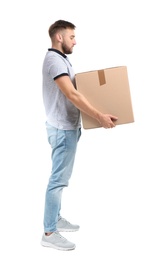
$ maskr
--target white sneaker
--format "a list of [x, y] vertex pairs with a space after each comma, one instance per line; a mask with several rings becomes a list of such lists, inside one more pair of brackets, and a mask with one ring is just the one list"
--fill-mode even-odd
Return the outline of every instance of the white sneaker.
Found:
[[65, 232], [69, 231], [70, 232], [79, 230], [80, 226], [79, 228], [79, 225], [72, 224], [65, 219], [61, 217], [60, 218], [57, 223], [57, 230], [60, 232]]
[[57, 230], [55, 233], [54, 231], [51, 235], [47, 236], [44, 233], [42, 237], [41, 244], [43, 246], [48, 247], [60, 250], [72, 250], [76, 248], [74, 247], [76, 247], [74, 243], [68, 241], [67, 239], [60, 235], [60, 234]]

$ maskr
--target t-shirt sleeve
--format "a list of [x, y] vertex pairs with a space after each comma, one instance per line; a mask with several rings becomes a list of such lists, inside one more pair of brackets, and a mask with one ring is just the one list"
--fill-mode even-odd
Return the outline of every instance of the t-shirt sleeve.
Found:
[[62, 76], [66, 76], [69, 75], [67, 66], [63, 59], [62, 58], [57, 56], [52, 56], [54, 57], [49, 57], [48, 62], [48, 72], [50, 75], [54, 80]]

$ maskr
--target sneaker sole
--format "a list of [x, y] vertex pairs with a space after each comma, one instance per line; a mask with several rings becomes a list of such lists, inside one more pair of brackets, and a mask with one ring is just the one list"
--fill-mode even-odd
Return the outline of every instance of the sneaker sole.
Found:
[[61, 228], [57, 228], [58, 232], [74, 232], [79, 230], [79, 228], [77, 229], [67, 229]]
[[53, 248], [59, 250], [67, 251], [74, 250], [76, 246], [74, 246], [71, 248], [67, 248], [59, 247], [47, 242], [41, 241], [41, 245], [45, 247], [48, 247]]

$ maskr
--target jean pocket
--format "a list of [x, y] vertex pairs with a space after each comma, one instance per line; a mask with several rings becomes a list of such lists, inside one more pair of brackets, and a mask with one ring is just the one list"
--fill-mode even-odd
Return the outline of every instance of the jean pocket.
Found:
[[57, 129], [56, 128], [49, 125], [50, 126], [47, 125], [46, 129], [47, 133], [48, 141], [52, 148], [55, 147], [57, 138]]
[[56, 135], [51, 135], [49, 136], [48, 137], [48, 141], [52, 148], [54, 148], [56, 145], [56, 138], [57, 140]]

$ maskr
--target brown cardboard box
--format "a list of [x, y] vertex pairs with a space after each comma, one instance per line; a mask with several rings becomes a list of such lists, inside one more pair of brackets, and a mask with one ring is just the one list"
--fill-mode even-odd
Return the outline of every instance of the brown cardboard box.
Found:
[[[77, 90], [83, 94], [87, 98], [90, 103], [100, 111], [104, 113], [112, 114], [118, 117], [118, 120], [116, 121], [116, 125], [130, 123], [134, 122], [134, 119], [131, 98], [129, 84], [127, 70], [127, 66], [120, 66], [116, 67], [86, 72], [76, 74], [76, 82]], [[101, 127], [98, 121], [82, 112], [81, 111], [82, 121], [84, 129], [88, 129]]]

